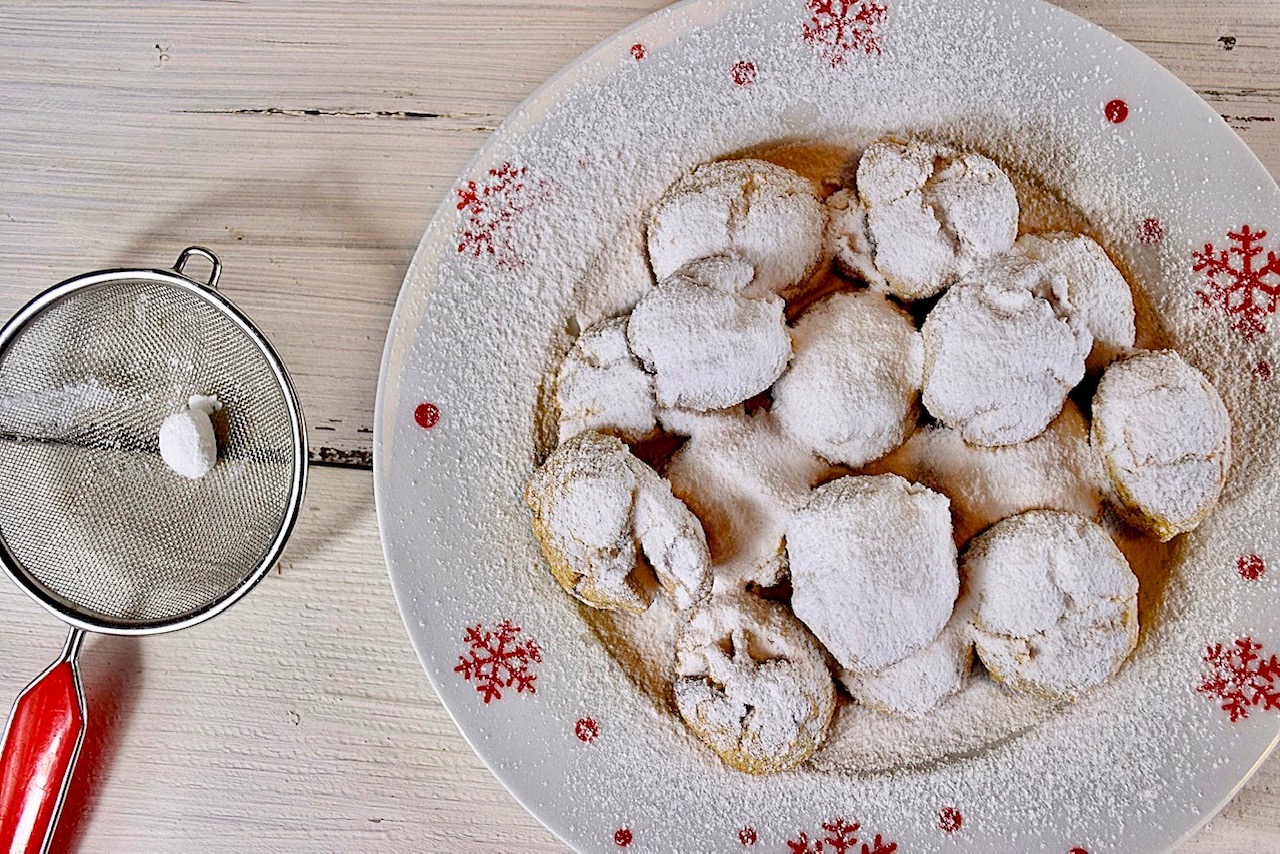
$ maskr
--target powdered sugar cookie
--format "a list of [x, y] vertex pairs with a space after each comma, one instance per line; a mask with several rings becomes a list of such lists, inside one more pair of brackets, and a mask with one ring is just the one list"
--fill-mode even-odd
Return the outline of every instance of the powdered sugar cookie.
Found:
[[1204, 375], [1172, 351], [1143, 352], [1115, 361], [1105, 372], [1094, 397], [1091, 441], [1103, 461], [1115, 498], [1129, 520], [1163, 541], [1192, 530], [1209, 515], [1220, 495], [1231, 460], [1230, 419], [1220, 396]]
[[694, 277], [706, 274], [705, 262], [697, 262], [665, 278], [642, 298], [633, 311], [626, 331], [632, 350], [655, 375], [656, 395], [661, 406], [706, 410], [730, 407], [768, 389], [783, 372], [791, 355], [791, 339], [783, 317], [784, 303], [777, 295], [754, 300], [721, 288], [724, 281], [718, 274], [708, 283]]
[[753, 265], [755, 276], [744, 295], [756, 297], [785, 292], [805, 282], [818, 270], [823, 258], [823, 237], [827, 216], [809, 181], [793, 171], [761, 160], [743, 159], [714, 162], [700, 166], [674, 183], [654, 207], [647, 222], [649, 254], [654, 273], [660, 281], [691, 261], [734, 251]]
[[784, 430], [825, 459], [856, 468], [878, 458], [900, 445], [915, 423], [923, 366], [923, 343], [909, 316], [880, 293], [864, 291], [834, 294], [807, 310], [793, 329], [794, 358], [787, 372], [778, 380], [773, 391], [773, 411]]
[[1067, 393], [1082, 380], [1092, 337], [1065, 302], [1053, 298], [1051, 277], [1042, 286], [1027, 287], [1027, 281], [1044, 273], [1041, 266], [1013, 259], [984, 268], [947, 291], [928, 315], [922, 329], [925, 351], [923, 401], [927, 410], [947, 426], [959, 430], [967, 443], [989, 446], [1011, 445], [1039, 435], [1062, 409]]
[[950, 619], [936, 638], [922, 649], [877, 674], [862, 675], [843, 669], [839, 671], [839, 679], [851, 696], [861, 704], [886, 713], [916, 719], [922, 718], [949, 697], [959, 692], [968, 684], [973, 666], [974, 649], [967, 596], [962, 596]]
[[843, 667], [858, 673], [878, 673], [925, 647], [938, 635], [952, 613], [959, 585], [948, 500], [944, 496], [894, 475], [844, 477], [821, 486], [794, 515], [787, 531], [787, 549], [793, 588], [792, 609]]
[[1112, 676], [1135, 647], [1138, 637], [1137, 604], [1138, 582], [1121, 551], [1098, 524], [1069, 513], [1037, 509], [999, 522], [971, 543], [962, 563], [973, 601], [973, 626], [977, 653], [993, 677], [1016, 690], [1054, 698], [1072, 699]]
[[709, 555], [700, 522], [672, 493], [668, 483], [632, 454], [618, 438], [588, 431], [563, 444], [531, 477], [524, 496], [532, 512], [532, 525], [553, 574], [566, 591], [595, 608], [643, 611], [650, 605], [650, 596], [636, 574], [645, 556], [663, 589], [681, 609], [689, 607], [706, 594], [710, 584]]
[[646, 372], [630, 350], [626, 338], [627, 316], [604, 320], [581, 334], [563, 361], [557, 375], [555, 393], [559, 414], [559, 441], [563, 442], [587, 430], [612, 434], [630, 442], [636, 442], [652, 436], [657, 428], [656, 401], [652, 375]]
[[1062, 233], [1023, 235], [1015, 245], [1016, 251], [1026, 257], [1042, 264], [1052, 273], [1065, 277], [1067, 297], [1074, 311], [1093, 336], [1093, 347], [1086, 361], [1087, 370], [1100, 371], [1121, 352], [1133, 346], [1135, 339], [1135, 312], [1131, 288], [1103, 248], [1088, 236]]
[[675, 494], [688, 504], [705, 526], [717, 576], [729, 576], [767, 586], [776, 584], [785, 565], [779, 558], [790, 514], [808, 500], [812, 487], [830, 468], [781, 430], [770, 412], [761, 411], [752, 415], [715, 413], [701, 416], [698, 424], [688, 424], [692, 437], [677, 451], [664, 470]]
[[819, 645], [782, 604], [744, 594], [716, 595], [694, 610], [677, 637], [674, 693], [676, 705], [685, 722], [731, 766], [753, 774], [769, 774], [793, 768], [810, 757], [825, 737], [835, 706], [834, 685]]
[[927, 427], [916, 432], [898, 449], [864, 471], [870, 474], [891, 472], [924, 485], [950, 498], [956, 542], [960, 545], [999, 520], [1030, 509], [1051, 508], [1065, 510], [1096, 521], [1103, 513], [1103, 475], [1089, 441], [1089, 423], [1076, 405], [1068, 399], [1060, 415], [1037, 437], [1021, 444], [992, 448], [966, 444], [959, 431], [943, 427]]
[[1012, 183], [998, 165], [984, 156], [931, 142], [883, 140], [870, 146], [859, 161], [856, 178], [856, 202], [852, 193], [834, 199], [829, 207], [839, 221], [828, 233], [827, 241], [844, 270], [909, 301], [932, 296], [974, 268], [977, 263], [1012, 246], [1017, 235], [1018, 201]]

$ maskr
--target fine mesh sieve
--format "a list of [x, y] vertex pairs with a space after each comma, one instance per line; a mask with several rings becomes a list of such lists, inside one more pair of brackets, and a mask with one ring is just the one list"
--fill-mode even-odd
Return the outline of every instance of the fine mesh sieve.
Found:
[[[83, 629], [118, 634], [145, 634], [183, 628], [213, 616], [244, 595], [274, 564], [297, 518], [305, 483], [307, 452], [301, 411], [286, 371], [269, 344], [246, 317], [215, 290], [221, 266], [209, 251], [193, 247], [183, 252], [172, 271], [120, 270], [89, 274], [61, 283], [33, 300], [0, 331], [0, 561], [17, 584], [74, 628], [63, 658], [21, 697], [7, 728], [0, 810], [21, 812], [21, 790], [33, 787], [9, 773], [21, 704], [61, 666], [69, 667], [64, 693], [80, 693], [75, 663]], [[194, 395], [215, 395], [223, 408], [213, 415], [218, 444], [217, 463], [204, 477], [193, 481], [171, 471], [159, 454], [158, 426]], [[213, 266], [208, 282], [197, 282], [183, 273], [192, 256], [204, 256]], [[10, 843], [18, 823], [0, 815], [0, 843]], [[48, 844], [57, 810], [55, 804], [43, 842]]]

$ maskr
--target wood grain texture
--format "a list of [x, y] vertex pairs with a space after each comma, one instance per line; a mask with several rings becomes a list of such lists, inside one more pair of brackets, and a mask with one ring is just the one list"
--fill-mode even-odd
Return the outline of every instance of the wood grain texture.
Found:
[[[318, 466], [299, 530], [280, 567], [246, 601], [205, 627], [148, 641], [95, 638], [82, 657], [94, 726], [58, 845], [96, 851], [285, 850], [560, 851], [562, 847], [510, 798], [467, 747], [427, 684], [395, 611], [377, 537], [369, 472], [373, 403], [381, 346], [404, 272], [425, 225], [465, 163], [507, 113], [556, 70], [597, 41], [663, 5], [659, 0], [501, 0], [481, 3], [300, 0], [249, 2], [0, 2], [0, 313], [12, 312], [37, 290], [76, 273], [116, 265], [168, 266], [185, 244], [207, 244], [223, 257], [225, 291], [262, 325], [290, 364], [306, 407], [315, 458], [349, 468]], [[1193, 0], [1071, 0], [1059, 4], [1130, 40], [1195, 89], [1230, 122], [1274, 175], [1280, 172], [1280, 5], [1271, 0], [1227, 0], [1208, 9]], [[1249, 853], [1280, 849], [1280, 760], [1273, 758], [1186, 850]], [[0, 584], [0, 697], [11, 697], [57, 653], [61, 630], [12, 586]]]

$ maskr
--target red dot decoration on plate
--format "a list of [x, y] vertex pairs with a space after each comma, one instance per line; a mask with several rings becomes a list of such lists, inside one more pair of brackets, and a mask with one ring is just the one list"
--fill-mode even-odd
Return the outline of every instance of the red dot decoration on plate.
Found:
[[939, 811], [938, 818], [938, 825], [941, 830], [947, 833], [953, 833], [961, 829], [963, 822], [963, 817], [960, 811], [953, 807], [945, 807]]
[[1076, 847], [1069, 850], [1068, 854], [1089, 854], [1088, 850], [1084, 848]]
[[429, 402], [425, 402], [418, 405], [414, 411], [414, 420], [422, 429], [431, 429], [439, 422], [440, 416], [439, 408], [434, 404]]
[[734, 83], [740, 86], [749, 86], [755, 82], [757, 74], [757, 70], [754, 62], [748, 61], [739, 61], [732, 67], [732, 78]]
[[644, 59], [646, 55], [646, 47], [641, 43], [636, 43], [631, 46], [630, 51], [631, 55], [636, 61], [640, 61]]
[[1247, 554], [1239, 557], [1237, 563], [1237, 568], [1241, 577], [1249, 581], [1257, 581], [1262, 577], [1266, 570], [1265, 564], [1262, 558], [1255, 554]]
[[1162, 241], [1164, 237], [1164, 231], [1163, 226], [1159, 219], [1153, 218], [1146, 218], [1139, 224], [1138, 231], [1138, 238], [1142, 243], [1150, 245], [1156, 244]]
[[1121, 99], [1114, 99], [1107, 103], [1104, 109], [1105, 115], [1108, 121], [1114, 124], [1121, 124], [1129, 117], [1129, 107], [1125, 101]]
[[577, 721], [574, 728], [575, 736], [581, 741], [588, 744], [592, 743], [598, 738], [599, 732], [599, 727], [596, 721], [590, 717], [583, 717]]
[[614, 842], [617, 847], [629, 847], [633, 841], [633, 832], [628, 828], [623, 827], [618, 829], [614, 835]]
[[746, 826], [739, 830], [738, 835], [738, 839], [743, 846], [750, 846], [756, 844], [758, 840], [757, 832], [754, 827]]
[[1252, 370], [1252, 374], [1263, 381], [1270, 380], [1273, 374], [1273, 369], [1271, 364], [1266, 360], [1259, 360]]

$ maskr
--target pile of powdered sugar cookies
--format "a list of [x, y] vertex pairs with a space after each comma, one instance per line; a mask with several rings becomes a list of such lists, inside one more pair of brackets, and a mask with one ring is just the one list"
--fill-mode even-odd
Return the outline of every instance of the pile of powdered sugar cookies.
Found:
[[1230, 423], [1223, 402], [1203, 375], [1174, 352], [1135, 350], [1135, 309], [1130, 285], [1099, 244], [1078, 233], [1019, 234], [1019, 199], [1009, 178], [992, 159], [944, 144], [884, 139], [863, 151], [850, 180], [824, 200], [808, 179], [764, 160], [729, 160], [700, 165], [674, 183], [648, 213], [645, 238], [655, 282], [627, 312], [583, 331], [559, 366], [554, 388], [560, 443], [527, 483], [532, 526], [554, 575], [566, 591], [593, 608], [643, 612], [661, 595], [681, 614], [670, 652], [675, 707], [691, 729], [731, 766], [760, 775], [793, 768], [820, 750], [837, 703], [855, 702], [889, 715], [923, 718], [984, 673], [1010, 690], [1069, 702], [1113, 676], [1138, 643], [1137, 579], [1111, 534], [1124, 524], [1162, 542], [1192, 530], [1213, 511], [1230, 465]]

